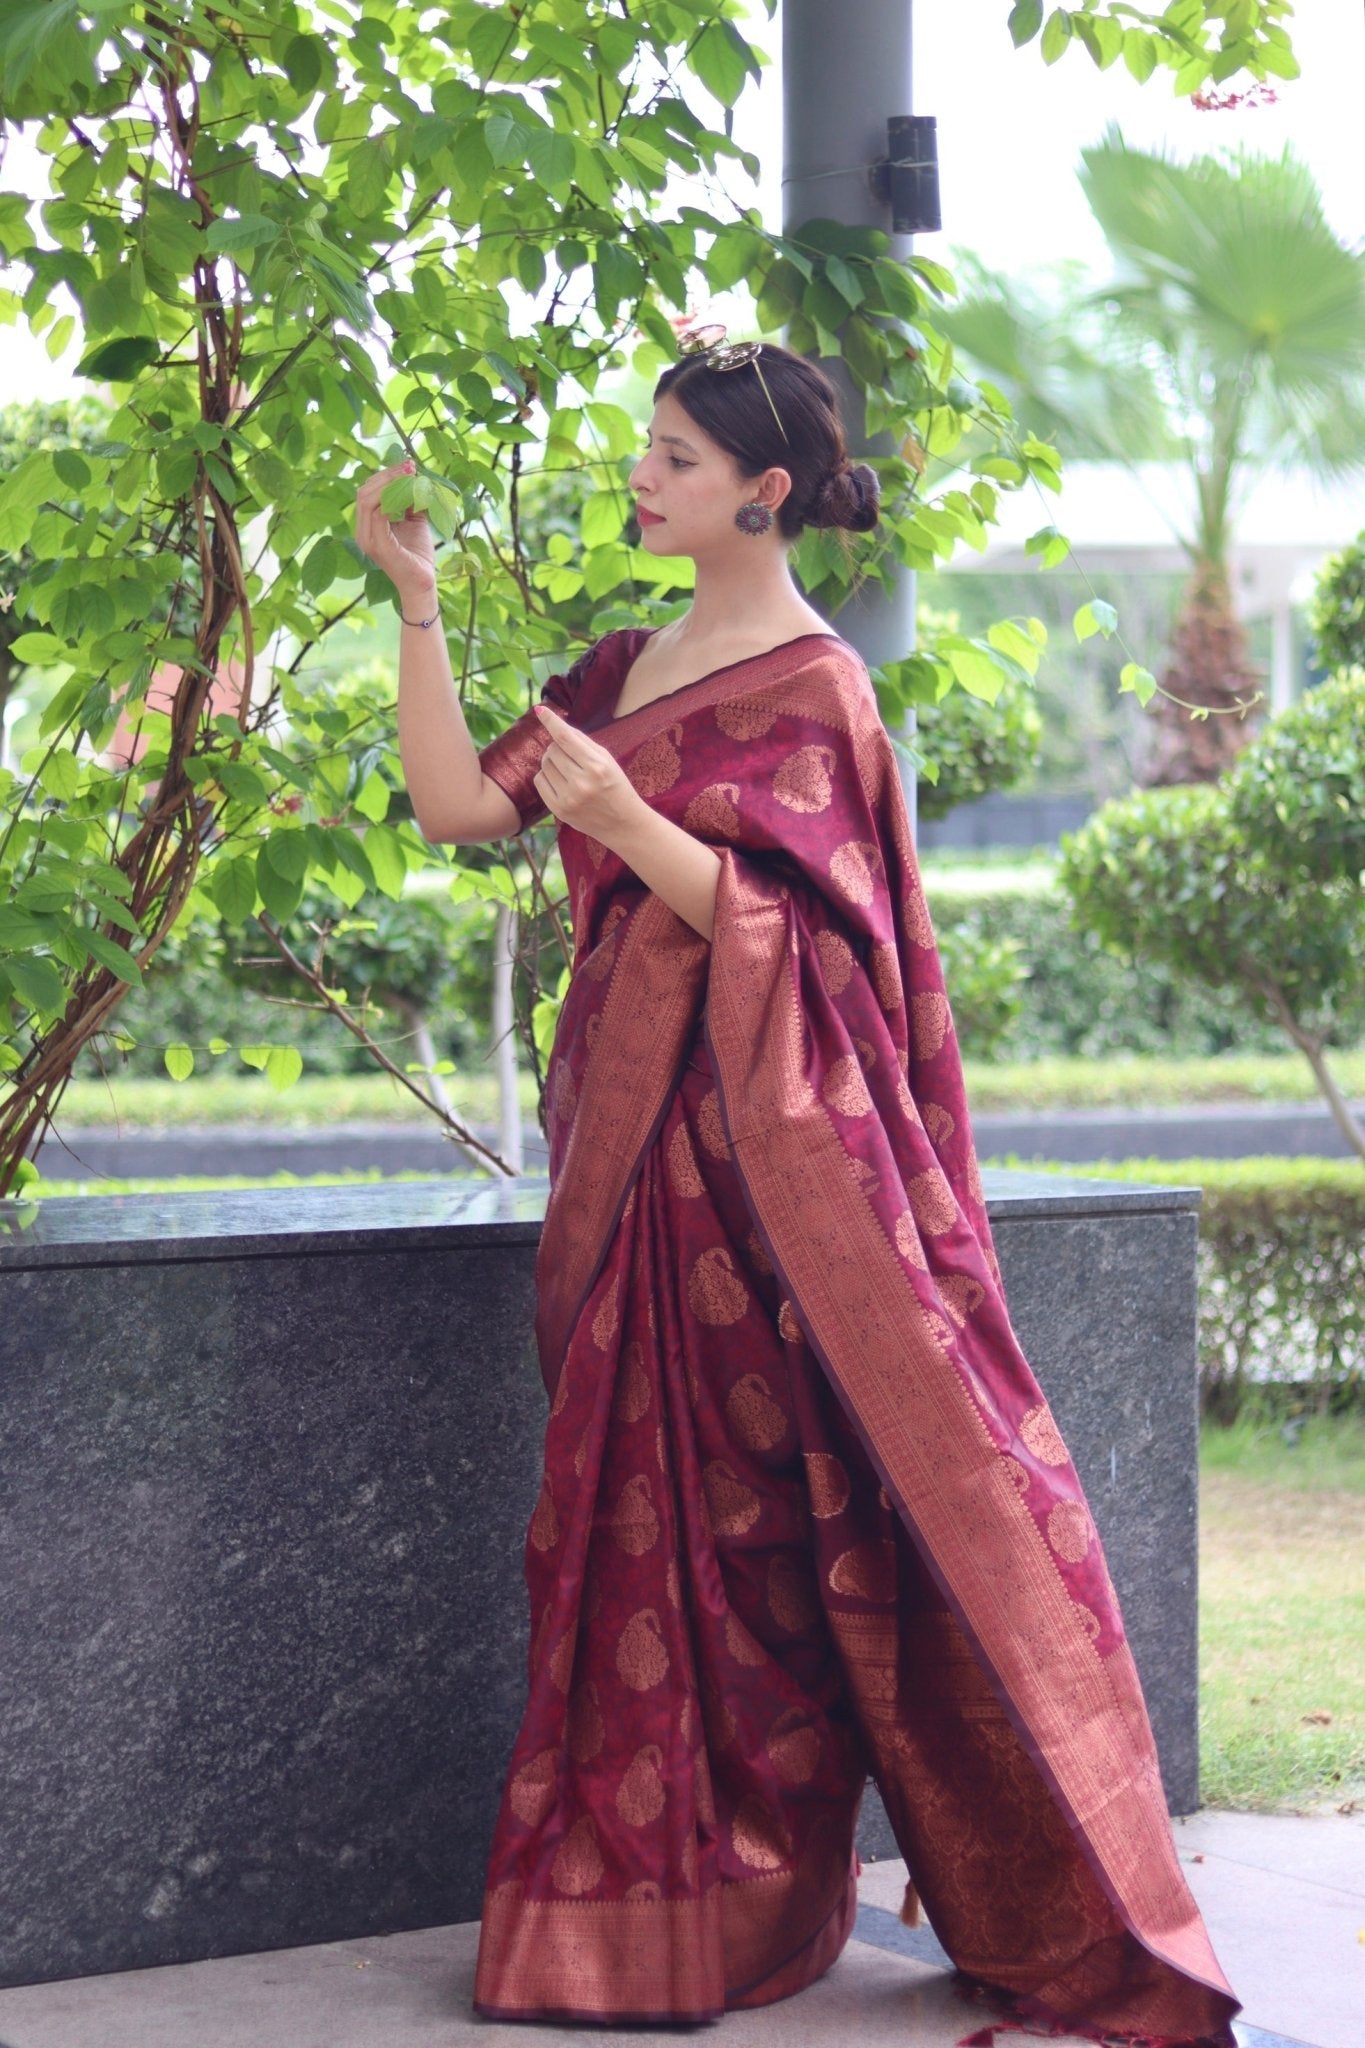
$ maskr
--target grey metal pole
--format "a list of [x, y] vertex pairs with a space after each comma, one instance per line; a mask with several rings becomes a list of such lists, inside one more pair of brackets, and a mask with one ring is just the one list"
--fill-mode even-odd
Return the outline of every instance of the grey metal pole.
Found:
[[[849, 225], [876, 226], [891, 235], [891, 253], [903, 258], [912, 253], [912, 237], [892, 233], [890, 205], [874, 195], [867, 168], [887, 155], [887, 118], [912, 112], [912, 0], [782, 0], [782, 54], [784, 97], [784, 232], [817, 215]], [[907, 656], [915, 646], [915, 576], [901, 570], [890, 593], [871, 583], [841, 611], [837, 626], [870, 666]], [[890, 436], [868, 437], [855, 387], [840, 363], [821, 363], [838, 388], [851, 450], [857, 455], [894, 453]], [[916, 815], [915, 780], [902, 763], [902, 780], [913, 827]]]

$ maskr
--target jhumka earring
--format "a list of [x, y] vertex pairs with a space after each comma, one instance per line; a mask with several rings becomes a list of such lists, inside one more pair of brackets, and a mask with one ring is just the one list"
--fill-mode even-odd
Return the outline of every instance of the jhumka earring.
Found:
[[747, 502], [738, 509], [735, 515], [735, 524], [742, 532], [752, 535], [764, 535], [770, 530], [773, 522], [773, 514], [768, 506], [756, 500]]

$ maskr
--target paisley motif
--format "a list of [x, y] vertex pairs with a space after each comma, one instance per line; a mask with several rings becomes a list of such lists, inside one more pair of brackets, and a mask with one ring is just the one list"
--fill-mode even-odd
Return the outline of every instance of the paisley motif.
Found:
[[746, 1533], [758, 1520], [762, 1510], [760, 1498], [737, 1477], [725, 1460], [714, 1460], [703, 1469], [702, 1484], [713, 1530], [717, 1535], [734, 1537]]
[[911, 1004], [915, 1050], [919, 1058], [926, 1060], [933, 1057], [941, 1048], [947, 1034], [950, 1013], [946, 997], [938, 991], [928, 991], [913, 996]]
[[836, 849], [829, 859], [829, 871], [836, 886], [847, 899], [861, 906], [871, 904], [875, 894], [875, 876], [882, 866], [882, 858], [879, 850], [873, 842], [848, 841]]
[[634, 1615], [626, 1624], [618, 1640], [615, 1658], [617, 1670], [624, 1683], [634, 1691], [645, 1691], [662, 1682], [668, 1671], [670, 1662], [657, 1612], [653, 1609], [645, 1609]]
[[731, 1153], [725, 1133], [717, 1090], [713, 1088], [702, 1099], [697, 1110], [697, 1127], [703, 1146], [710, 1156], [719, 1160], [727, 1160]]
[[840, 1459], [830, 1452], [805, 1452], [804, 1457], [812, 1515], [819, 1520], [831, 1519], [843, 1511], [850, 1497], [850, 1484], [847, 1472]]
[[837, 995], [846, 987], [853, 972], [854, 958], [851, 947], [838, 933], [827, 930], [816, 933], [814, 942], [822, 977], [829, 993]]
[[959, 1326], [963, 1326], [984, 1299], [984, 1290], [980, 1283], [968, 1274], [944, 1274], [936, 1278], [936, 1287], [941, 1301], [951, 1317]]
[[778, 715], [777, 705], [766, 696], [732, 698], [715, 706], [716, 723], [727, 736], [741, 741], [761, 737], [770, 730]]
[[643, 743], [635, 752], [626, 765], [626, 773], [633, 787], [642, 797], [653, 797], [673, 787], [681, 772], [681, 756], [679, 751], [683, 730], [682, 725], [674, 725]]
[[1075, 1501], [1064, 1501], [1056, 1504], [1051, 1510], [1047, 1519], [1048, 1540], [1056, 1554], [1066, 1562], [1079, 1563], [1085, 1556], [1090, 1546], [1091, 1534], [1090, 1516], [1083, 1503]]
[[532, 1759], [517, 1772], [508, 1784], [508, 1803], [518, 1819], [531, 1827], [539, 1826], [553, 1807], [555, 1800], [558, 1758], [555, 1749], [546, 1749]]
[[734, 783], [717, 783], [704, 788], [690, 801], [683, 815], [683, 828], [700, 836], [734, 840], [741, 830], [738, 806], [741, 785]]
[[746, 1242], [746, 1246], [755, 1269], [764, 1276], [772, 1276], [773, 1268], [760, 1239], [756, 1231], [751, 1231]]
[[895, 1237], [897, 1249], [907, 1262], [921, 1270], [928, 1271], [927, 1261], [913, 1215], [906, 1210], [897, 1219], [895, 1227]]
[[1030, 1409], [1020, 1423], [1019, 1434], [1024, 1445], [1039, 1462], [1049, 1466], [1060, 1466], [1069, 1462], [1069, 1453], [1048, 1404], [1043, 1402]]
[[640, 1420], [648, 1410], [652, 1399], [651, 1385], [643, 1366], [641, 1345], [633, 1340], [626, 1348], [618, 1380], [615, 1401], [615, 1414], [625, 1423], [634, 1423]]
[[555, 1889], [566, 1896], [580, 1897], [596, 1888], [605, 1871], [593, 1821], [585, 1814], [574, 1825], [562, 1842], [551, 1866], [551, 1882]]
[[648, 1478], [641, 1473], [630, 1479], [622, 1489], [611, 1522], [612, 1536], [618, 1547], [628, 1554], [637, 1557], [646, 1554], [658, 1540], [660, 1524], [654, 1507]]
[[779, 1333], [786, 1343], [803, 1343], [803, 1332], [789, 1300], [783, 1300], [779, 1307], [778, 1318]]
[[617, 1789], [615, 1803], [618, 1812], [627, 1825], [640, 1828], [657, 1819], [664, 1807], [665, 1796], [661, 1773], [662, 1753], [657, 1746], [647, 1745], [637, 1750]]
[[731, 1838], [736, 1857], [751, 1870], [770, 1871], [782, 1868], [789, 1861], [792, 1851], [791, 1839], [780, 1819], [757, 1794], [751, 1793], [742, 1800], [731, 1823]]
[[885, 1013], [892, 1014], [904, 1007], [898, 955], [895, 945], [890, 943], [878, 943], [872, 948], [870, 962], [872, 984], [879, 1003]]
[[809, 745], [799, 749], [784, 760], [774, 773], [772, 784], [774, 798], [789, 810], [802, 814], [816, 814], [829, 808], [833, 791], [832, 777], [836, 756], [829, 746]]
[[734, 1439], [746, 1449], [768, 1452], [780, 1442], [787, 1433], [787, 1418], [781, 1406], [774, 1400], [768, 1383], [758, 1374], [745, 1374], [732, 1388], [726, 1402], [726, 1419]]
[[821, 1095], [826, 1104], [847, 1117], [862, 1117], [870, 1114], [872, 1103], [857, 1056], [850, 1054], [840, 1057], [831, 1063], [825, 1074], [821, 1087]]
[[940, 1168], [934, 1167], [910, 1178], [906, 1186], [906, 1193], [912, 1213], [922, 1233], [931, 1236], [942, 1235], [951, 1229], [957, 1220], [957, 1204], [950, 1184]]
[[908, 932], [914, 944], [926, 948], [933, 946], [934, 938], [932, 923], [921, 887], [915, 886], [908, 890], [902, 900], [905, 919]]
[[606, 1351], [616, 1330], [618, 1321], [618, 1307], [619, 1275], [614, 1275], [600, 1302], [592, 1323], [592, 1334], [597, 1348]]
[[828, 1584], [835, 1593], [875, 1604], [886, 1604], [894, 1599], [896, 1590], [895, 1544], [888, 1539], [873, 1539], [857, 1544], [837, 1557], [828, 1573]]
[[948, 1110], [939, 1104], [930, 1102], [924, 1105], [922, 1115], [924, 1126], [935, 1146], [940, 1147], [952, 1137], [956, 1127], [954, 1118]]
[[710, 1325], [726, 1325], [738, 1321], [746, 1312], [749, 1302], [748, 1290], [734, 1270], [732, 1255], [727, 1246], [715, 1246], [702, 1253], [694, 1264], [688, 1278], [688, 1299], [693, 1312], [700, 1322]]
[[767, 1754], [779, 1778], [789, 1785], [801, 1785], [809, 1782], [818, 1766], [820, 1754], [820, 1741], [818, 1733], [798, 1708], [789, 1708], [773, 1722], [766, 1740]]

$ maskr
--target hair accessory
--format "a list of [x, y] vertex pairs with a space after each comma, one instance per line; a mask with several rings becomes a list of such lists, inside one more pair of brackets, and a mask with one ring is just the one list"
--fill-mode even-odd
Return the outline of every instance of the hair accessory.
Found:
[[773, 514], [768, 506], [754, 499], [740, 506], [735, 515], [735, 524], [742, 532], [752, 535], [762, 535], [769, 531], [773, 522]]
[[752, 363], [783, 440], [789, 440], [762, 371], [760, 358], [763, 343], [756, 341], [729, 343], [725, 339], [727, 331], [722, 323], [713, 323], [682, 331], [678, 337], [677, 344], [680, 355], [705, 357], [707, 368], [718, 371], [730, 371]]

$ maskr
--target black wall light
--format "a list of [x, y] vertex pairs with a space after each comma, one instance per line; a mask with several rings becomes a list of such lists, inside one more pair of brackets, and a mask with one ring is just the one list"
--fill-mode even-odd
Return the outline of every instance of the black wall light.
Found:
[[875, 195], [891, 206], [893, 231], [909, 234], [939, 230], [941, 219], [935, 116], [909, 115], [888, 118], [888, 155], [871, 166], [870, 178]]

